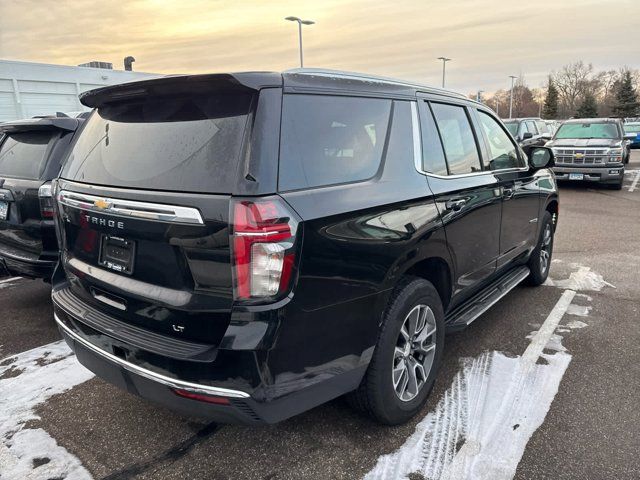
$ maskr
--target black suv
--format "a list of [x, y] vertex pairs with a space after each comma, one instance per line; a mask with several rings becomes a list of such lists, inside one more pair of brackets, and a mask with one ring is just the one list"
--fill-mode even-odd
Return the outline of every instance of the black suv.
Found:
[[532, 117], [528, 118], [520, 118], [505, 120], [505, 125], [511, 134], [513, 135], [523, 148], [533, 146], [543, 146], [551, 139], [552, 135], [551, 130], [546, 122], [538, 117]]
[[61, 263], [54, 276], [53, 298], [56, 322], [81, 363], [103, 378], [127, 390], [186, 414], [206, 416], [220, 422], [277, 422], [347, 393], [353, 404], [388, 425], [406, 421], [420, 409], [430, 391], [442, 357], [445, 331], [464, 328], [524, 279], [540, 285], [548, 274], [558, 207], [557, 189], [551, 170], [552, 152], [542, 146], [527, 157], [489, 108], [451, 92], [374, 77], [327, 71], [296, 70], [283, 73], [244, 73], [169, 77], [98, 89], [82, 95], [81, 101], [94, 109], [55, 186], [58, 225], [61, 233]]
[[59, 255], [54, 224], [50, 181], [58, 176], [62, 162], [75, 135], [83, 121], [83, 118], [71, 118], [63, 114], [0, 124], [0, 274], [7, 274], [38, 278], [50, 279]]
[[622, 189], [625, 169], [623, 165], [629, 162], [630, 154], [630, 140], [633, 134], [625, 134], [622, 123], [619, 119], [596, 118], [592, 119], [574, 119], [566, 121], [558, 128], [551, 142], [546, 145], [554, 150], [556, 165], [554, 170], [557, 180], [568, 180], [586, 182], [596, 182], [608, 185], [618, 190]]

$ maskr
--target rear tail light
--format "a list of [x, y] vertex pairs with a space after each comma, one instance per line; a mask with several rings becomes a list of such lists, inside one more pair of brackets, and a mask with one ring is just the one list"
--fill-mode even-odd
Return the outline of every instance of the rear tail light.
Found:
[[237, 200], [232, 203], [232, 244], [234, 283], [234, 295], [236, 299], [246, 300], [251, 299], [265, 299], [275, 297], [287, 291], [291, 280], [295, 259], [295, 243], [298, 225], [295, 215], [282, 200], [276, 197], [266, 199], [254, 200]]
[[52, 193], [52, 186], [50, 182], [41, 185], [38, 191], [38, 195], [40, 206], [40, 210], [42, 218], [48, 219], [53, 218], [54, 214], [53, 202]]

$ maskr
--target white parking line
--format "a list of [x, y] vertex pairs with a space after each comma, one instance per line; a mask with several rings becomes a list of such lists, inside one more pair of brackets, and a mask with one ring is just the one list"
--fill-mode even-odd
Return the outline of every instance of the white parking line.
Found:
[[640, 170], [638, 170], [631, 185], [629, 189], [629, 192], [633, 192], [635, 190], [640, 179]]
[[[479, 480], [510, 479], [514, 476], [527, 444], [533, 434], [543, 423], [571, 358], [562, 345], [560, 336], [554, 333], [576, 294], [575, 290], [566, 289], [538, 331], [533, 334], [530, 343], [521, 357], [512, 358], [499, 352], [487, 352], [474, 359], [468, 359], [437, 406], [416, 427], [415, 433], [397, 451], [379, 458], [376, 466], [364, 477], [368, 480], [380, 480], [405, 478], [414, 472], [420, 478], [449, 480], [473, 478]], [[571, 284], [583, 287], [590, 272], [588, 268], [582, 267], [570, 280]], [[545, 350], [556, 351], [549, 354]]]

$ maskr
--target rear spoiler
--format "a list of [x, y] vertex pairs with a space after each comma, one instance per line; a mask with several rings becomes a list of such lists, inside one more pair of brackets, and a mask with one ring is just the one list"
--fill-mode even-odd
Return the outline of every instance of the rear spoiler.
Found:
[[281, 87], [283, 82], [281, 73], [263, 72], [245, 72], [247, 73], [223, 74], [183, 75], [176, 75], [136, 81], [98, 88], [82, 93], [79, 97], [82, 104], [91, 108], [99, 108], [107, 104], [148, 97], [158, 97], [178, 95], [196, 95], [223, 91], [228, 92], [253, 92], [265, 87]]
[[2, 123], [0, 125], [0, 134], [7, 133], [5, 134], [40, 130], [54, 130], [75, 131], [83, 121], [82, 119], [71, 118], [67, 117], [48, 117], [46, 118], [35, 118]]

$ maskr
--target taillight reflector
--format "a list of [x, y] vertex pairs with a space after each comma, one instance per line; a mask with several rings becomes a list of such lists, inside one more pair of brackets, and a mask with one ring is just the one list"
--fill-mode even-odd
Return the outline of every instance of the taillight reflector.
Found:
[[228, 398], [196, 393], [181, 389], [171, 389], [175, 394], [182, 397], [203, 402], [221, 405], [230, 405], [230, 402]]

